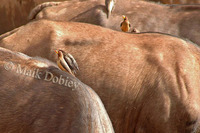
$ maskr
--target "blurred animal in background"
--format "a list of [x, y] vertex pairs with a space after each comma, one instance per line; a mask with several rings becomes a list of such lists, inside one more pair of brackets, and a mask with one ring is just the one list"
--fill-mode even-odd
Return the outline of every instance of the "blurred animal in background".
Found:
[[35, 15], [42, 10], [47, 7], [51, 7], [59, 5], [61, 2], [46, 2], [44, 3], [43, 3], [39, 5], [34, 8], [33, 8], [28, 17], [29, 21], [30, 20], [36, 17]]
[[[129, 21], [130, 21], [132, 26], [130, 32], [135, 27], [141, 32], [159, 32], [173, 35], [188, 39], [196, 44], [200, 45], [200, 29], [199, 25], [200, 19], [200, 5], [167, 5], [144, 1], [139, 1], [127, 0], [125, 3], [121, 0], [117, 0], [114, 11], [109, 19], [107, 19], [107, 15], [105, 7], [106, 6], [96, 6], [100, 4], [90, 1], [76, 2], [72, 1], [62, 2], [59, 5], [51, 7], [47, 7], [38, 12], [33, 19], [46, 19], [58, 21], [71, 21], [88, 23], [101, 26], [115, 30], [121, 31], [121, 27], [119, 25], [121, 22], [121, 15], [128, 16]], [[100, 5], [104, 5], [105, 0], [103, 0], [103, 4]], [[76, 8], [74, 11], [74, 6]]]

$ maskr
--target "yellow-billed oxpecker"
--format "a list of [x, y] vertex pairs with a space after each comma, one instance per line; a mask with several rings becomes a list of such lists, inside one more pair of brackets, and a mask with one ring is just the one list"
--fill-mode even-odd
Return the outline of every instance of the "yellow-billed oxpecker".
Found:
[[127, 32], [129, 31], [131, 26], [129, 21], [127, 17], [124, 15], [122, 16], [124, 20], [121, 24], [120, 26], [122, 31]]
[[66, 53], [62, 50], [57, 50], [55, 51], [58, 56], [57, 60], [57, 64], [60, 69], [73, 75], [74, 77], [76, 73], [76, 70], [79, 70], [78, 65], [76, 61], [72, 55], [68, 53]]

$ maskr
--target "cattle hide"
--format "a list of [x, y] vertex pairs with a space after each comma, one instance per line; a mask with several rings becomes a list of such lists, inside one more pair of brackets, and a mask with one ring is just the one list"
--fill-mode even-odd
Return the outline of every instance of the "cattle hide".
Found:
[[0, 122], [0, 132], [3, 133], [114, 133], [110, 120], [101, 101], [95, 92], [91, 88], [84, 84], [76, 78], [58, 69], [56, 65], [48, 60], [37, 57], [36, 58], [32, 58], [21, 53], [12, 52], [6, 49], [0, 48]]
[[114, 10], [108, 20], [107, 16], [107, 12], [104, 5], [97, 5], [91, 8], [87, 5], [87, 1], [85, 2], [63, 2], [56, 6], [44, 8], [40, 12], [40, 10], [35, 11], [37, 7], [30, 13], [31, 19], [35, 18], [36, 19], [41, 19], [43, 18], [58, 21], [71, 21], [89, 23], [109, 28], [115, 30], [121, 31], [120, 24], [123, 20], [121, 15], [125, 15], [128, 17], [132, 27], [130, 31], [131, 31], [135, 28], [142, 32], [160, 32], [169, 34], [189, 39], [190, 40], [199, 45], [200, 45], [200, 26], [199, 28], [200, 22], [200, 5], [164, 5], [151, 2], [139, 1], [133, 1], [129, 0], [125, 2], [118, 0]]
[[88, 24], [71, 22], [60, 22], [45, 20], [39, 20], [28, 24], [3, 37], [1, 35], [0, 46], [13, 50], [22, 52], [31, 56], [40, 56], [55, 61], [56, 57], [54, 50], [60, 49], [72, 54], [79, 65], [80, 71], [77, 76], [81, 81], [91, 86], [95, 90], [102, 100], [111, 119], [116, 133], [147, 133], [151, 132], [174, 133], [190, 133], [196, 130], [199, 121], [200, 91], [200, 49], [190, 42], [170, 35], [155, 33], [146, 33], [132, 34], [115, 31], [105, 28]]
[[160, 2], [166, 4], [200, 4], [200, 0], [151, 0], [149, 1]]

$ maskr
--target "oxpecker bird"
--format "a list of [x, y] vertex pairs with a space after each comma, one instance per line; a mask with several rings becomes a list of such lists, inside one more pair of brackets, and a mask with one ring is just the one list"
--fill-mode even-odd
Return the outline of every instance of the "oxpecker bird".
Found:
[[107, 11], [107, 18], [109, 18], [110, 14], [113, 12], [116, 1], [117, 0], [105, 0], [105, 3]]
[[60, 50], [56, 51], [58, 50], [55, 51], [58, 56], [57, 60], [57, 64], [60, 69], [73, 75], [74, 77], [76, 73], [76, 70], [79, 70], [78, 65], [76, 61], [72, 55], [68, 53], [66, 53], [62, 50]]
[[122, 31], [127, 32], [128, 32], [131, 26], [129, 21], [127, 17], [124, 15], [122, 16], [124, 20], [121, 24], [120, 26]]

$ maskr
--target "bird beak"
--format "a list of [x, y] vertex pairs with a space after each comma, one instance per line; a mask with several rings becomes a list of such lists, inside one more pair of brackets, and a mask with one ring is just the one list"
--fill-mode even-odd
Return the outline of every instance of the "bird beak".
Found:
[[56, 54], [58, 54], [58, 52], [59, 51], [55, 50]]
[[123, 19], [125, 19], [127, 17], [124, 15], [122, 15]]

